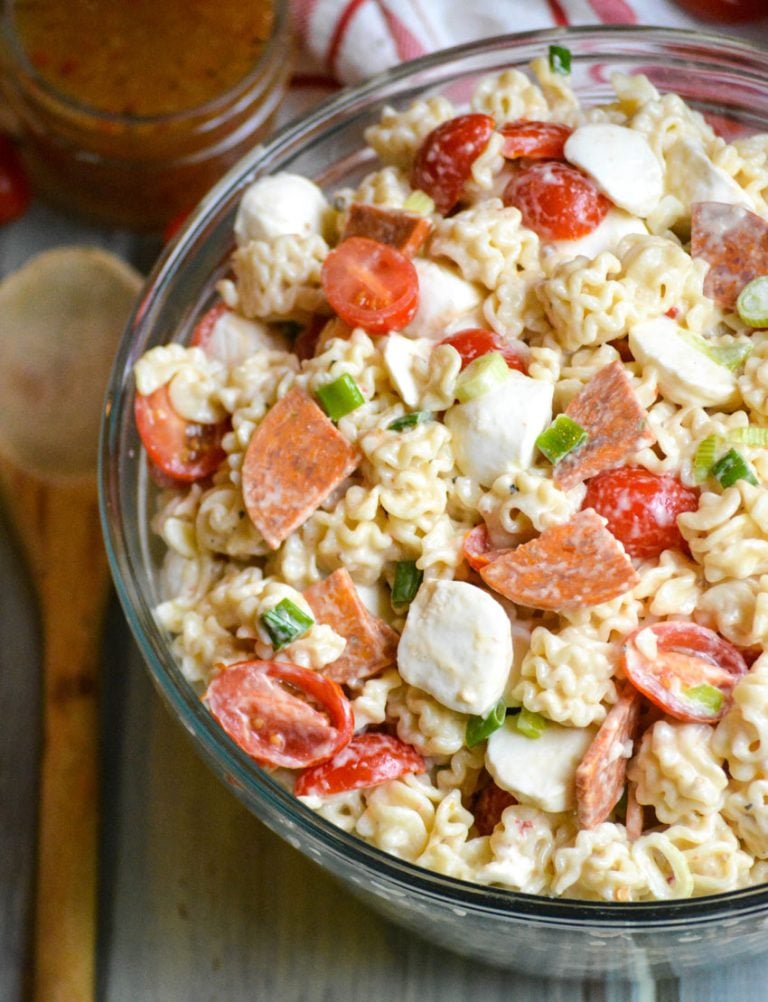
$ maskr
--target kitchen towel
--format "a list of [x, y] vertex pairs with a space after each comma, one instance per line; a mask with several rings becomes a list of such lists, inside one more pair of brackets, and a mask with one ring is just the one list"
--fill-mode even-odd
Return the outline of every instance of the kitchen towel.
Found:
[[297, 37], [317, 70], [344, 84], [357, 82], [400, 62], [453, 45], [502, 34], [563, 26], [611, 24], [640, 24], [726, 32], [768, 42], [768, 17], [748, 25], [717, 25], [688, 14], [672, 0], [292, 0], [292, 11]]

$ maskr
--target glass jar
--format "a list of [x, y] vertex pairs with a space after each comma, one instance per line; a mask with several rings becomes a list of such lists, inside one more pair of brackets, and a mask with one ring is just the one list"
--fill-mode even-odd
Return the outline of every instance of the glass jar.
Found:
[[164, 114], [121, 114], [105, 112], [63, 93], [38, 69], [25, 50], [14, 27], [11, 2], [3, 5], [0, 20], [0, 94], [21, 141], [22, 154], [35, 193], [64, 210], [99, 224], [141, 230], [158, 230], [178, 214], [188, 211], [211, 186], [269, 130], [286, 89], [292, 65], [292, 51], [287, 2], [274, 0], [272, 31], [249, 72], [225, 92], [191, 108]]

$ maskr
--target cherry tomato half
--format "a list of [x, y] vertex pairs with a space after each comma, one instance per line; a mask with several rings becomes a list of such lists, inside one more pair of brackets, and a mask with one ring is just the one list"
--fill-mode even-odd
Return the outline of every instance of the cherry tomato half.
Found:
[[488, 143], [494, 128], [494, 121], [490, 116], [478, 113], [471, 113], [455, 117], [439, 125], [426, 136], [417, 152], [411, 172], [410, 181], [412, 188], [423, 190], [432, 198], [439, 213], [445, 215], [455, 206], [459, 199], [464, 185], [471, 173], [472, 165]]
[[474, 825], [477, 832], [480, 836], [490, 835], [498, 824], [505, 809], [518, 803], [517, 799], [510, 793], [491, 782], [486, 786], [475, 796], [472, 806], [472, 812], [474, 816]]
[[26, 211], [30, 201], [30, 190], [28, 180], [16, 148], [11, 140], [5, 136], [0, 136], [0, 224], [9, 222], [18, 218]]
[[421, 755], [411, 746], [390, 735], [375, 732], [358, 734], [330, 760], [305, 770], [298, 778], [294, 791], [297, 796], [317, 795], [324, 796], [346, 791], [374, 786], [408, 773], [425, 772], [426, 765]]
[[231, 739], [248, 754], [261, 763], [290, 768], [302, 768], [328, 760], [338, 753], [352, 738], [354, 722], [350, 704], [339, 685], [316, 671], [288, 663], [255, 660], [236, 663], [224, 669], [210, 683], [204, 698], [214, 717]]
[[166, 383], [149, 395], [136, 394], [134, 406], [135, 420], [140, 437], [152, 464], [175, 481], [187, 483], [202, 479], [213, 473], [225, 456], [221, 441], [229, 426], [229, 420], [211, 424], [201, 424], [188, 421], [180, 416], [172, 406]]
[[[625, 674], [634, 687], [670, 716], [689, 722], [713, 722], [724, 716], [730, 706], [732, 691], [739, 680], [749, 670], [746, 662], [738, 650], [712, 630], [694, 623], [667, 621], [642, 628], [628, 637], [625, 646], [623, 661]], [[722, 693], [722, 701], [719, 707], [688, 694], [703, 686], [712, 687]], [[655, 647], [645, 645], [648, 638]]]
[[517, 207], [522, 215], [523, 224], [546, 240], [577, 239], [593, 231], [606, 215], [611, 203], [597, 188], [591, 180], [571, 165], [555, 161], [539, 161], [522, 168], [509, 181], [503, 193], [503, 204]]
[[492, 351], [497, 351], [502, 355], [509, 368], [522, 372], [527, 374], [527, 362], [528, 348], [522, 341], [506, 341], [494, 332], [480, 328], [470, 328], [456, 333], [444, 339], [441, 343], [453, 346], [462, 357], [462, 371], [475, 359]]
[[592, 508], [607, 520], [607, 527], [632, 557], [653, 558], [659, 556], [664, 549], [686, 549], [686, 544], [677, 525], [677, 517], [684, 512], [697, 510], [699, 502], [699, 489], [684, 486], [676, 477], [669, 474], [657, 474], [639, 467], [623, 467], [602, 472], [588, 481], [583, 507]]
[[321, 277], [324, 292], [329, 303], [341, 319], [353, 327], [361, 327], [371, 334], [383, 334], [393, 330], [401, 330], [412, 320], [417, 310], [419, 298], [418, 274], [411, 260], [392, 246], [379, 243], [365, 237], [349, 237], [328, 254], [323, 264]]
[[565, 143], [573, 129], [560, 123], [531, 120], [522, 120], [503, 124], [498, 130], [504, 137], [504, 143], [501, 149], [502, 155], [508, 159], [526, 158], [531, 159], [563, 159]]
[[217, 321], [227, 312], [228, 308], [223, 302], [219, 302], [205, 312], [196, 324], [189, 342], [191, 346], [199, 346], [206, 354], [211, 355], [210, 347]]

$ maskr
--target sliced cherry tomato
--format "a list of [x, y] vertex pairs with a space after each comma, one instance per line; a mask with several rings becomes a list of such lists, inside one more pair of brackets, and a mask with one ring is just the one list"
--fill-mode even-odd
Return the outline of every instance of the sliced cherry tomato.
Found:
[[[713, 722], [724, 716], [730, 705], [733, 688], [749, 668], [738, 650], [712, 630], [691, 622], [666, 621], [642, 628], [628, 637], [625, 646], [623, 660], [625, 674], [634, 687], [670, 716], [689, 722]], [[716, 695], [712, 690], [719, 690], [723, 700], [712, 700], [709, 695]]]
[[228, 307], [222, 302], [218, 302], [203, 314], [196, 324], [189, 342], [191, 346], [195, 346], [199, 347], [208, 354], [210, 344], [213, 338], [217, 321], [228, 311]]
[[374, 786], [409, 773], [417, 773], [426, 771], [426, 763], [420, 754], [411, 746], [390, 735], [375, 732], [358, 734], [330, 760], [305, 770], [299, 777], [295, 786], [295, 795], [300, 796], [314, 795], [325, 796], [346, 791]]
[[143, 444], [151, 461], [160, 471], [178, 482], [191, 482], [202, 479], [214, 472], [226, 455], [221, 445], [222, 439], [229, 427], [229, 421], [224, 421], [209, 425], [187, 421], [176, 412], [171, 403], [166, 383], [149, 395], [136, 394], [134, 408], [136, 425]]
[[503, 124], [498, 130], [504, 137], [504, 143], [501, 149], [502, 155], [508, 159], [526, 158], [531, 159], [564, 159], [564, 145], [573, 130], [567, 126], [560, 123], [531, 120], [522, 120]]
[[381, 334], [404, 328], [413, 318], [417, 310], [419, 298], [418, 276], [412, 261], [394, 247], [363, 237], [349, 237], [327, 255], [322, 268], [322, 283], [326, 298], [341, 319], [353, 327], [363, 327], [368, 333]]
[[453, 346], [461, 355], [463, 371], [473, 360], [492, 351], [497, 351], [502, 355], [509, 368], [527, 373], [527, 362], [528, 348], [522, 341], [506, 341], [494, 332], [480, 328], [473, 328], [460, 331], [444, 339], [441, 343]]
[[506, 808], [518, 803], [517, 799], [510, 793], [491, 782], [486, 786], [475, 796], [472, 807], [475, 829], [480, 836], [490, 835], [501, 819], [501, 815]]
[[577, 239], [593, 231], [601, 222], [612, 204], [597, 188], [592, 181], [573, 166], [557, 161], [540, 161], [522, 168], [511, 178], [503, 193], [503, 204], [517, 207], [521, 212], [524, 225], [546, 240]]
[[622, 467], [600, 473], [588, 481], [583, 508], [592, 508], [607, 520], [607, 527], [632, 557], [656, 558], [664, 549], [686, 549], [686, 544], [677, 526], [677, 517], [684, 512], [697, 510], [699, 502], [699, 490], [682, 484], [677, 478], [669, 474], [657, 474], [638, 467]]
[[231, 739], [259, 763], [290, 768], [302, 768], [328, 760], [338, 753], [351, 740], [354, 724], [351, 706], [340, 686], [316, 671], [288, 663], [255, 660], [236, 663], [224, 669], [210, 683], [204, 698], [214, 717]]
[[490, 116], [478, 113], [472, 113], [455, 117], [439, 125], [427, 135], [416, 154], [410, 177], [411, 188], [423, 190], [432, 198], [439, 213], [445, 215], [455, 206], [459, 199], [464, 185], [471, 173], [472, 165], [488, 143], [494, 128], [494, 121]]
[[0, 224], [9, 222], [18, 218], [24, 214], [30, 202], [30, 190], [28, 180], [18, 153], [12, 141], [7, 136], [0, 136]]

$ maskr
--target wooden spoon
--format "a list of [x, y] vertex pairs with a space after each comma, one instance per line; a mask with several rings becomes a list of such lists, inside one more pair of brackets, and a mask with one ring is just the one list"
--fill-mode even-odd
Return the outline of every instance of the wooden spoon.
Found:
[[34, 580], [41, 607], [43, 642], [43, 727], [35, 916], [34, 996], [40, 1002], [90, 1002], [94, 997], [97, 884], [98, 797], [98, 676], [100, 628], [109, 587], [107, 564], [100, 533], [95, 472], [102, 402], [116, 347], [141, 283], [140, 275], [115, 256], [97, 249], [71, 247], [41, 253], [0, 283], [0, 488]]

